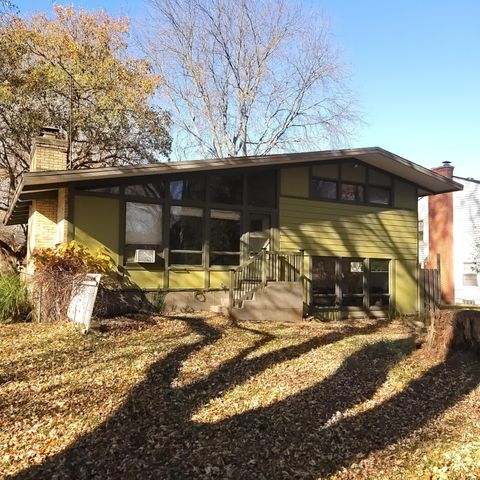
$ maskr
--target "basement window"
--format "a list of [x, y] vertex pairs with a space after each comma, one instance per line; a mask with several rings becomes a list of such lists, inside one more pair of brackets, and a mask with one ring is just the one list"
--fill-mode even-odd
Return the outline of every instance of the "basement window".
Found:
[[341, 306], [350, 309], [376, 308], [384, 310], [389, 308], [390, 302], [390, 259], [382, 259], [344, 258], [328, 257], [312, 257], [312, 269], [311, 273], [312, 283], [312, 302], [314, 306], [328, 308]]

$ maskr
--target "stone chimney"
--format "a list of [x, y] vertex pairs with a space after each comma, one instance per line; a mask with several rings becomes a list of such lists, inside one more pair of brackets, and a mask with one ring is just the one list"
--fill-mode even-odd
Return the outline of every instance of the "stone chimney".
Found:
[[[440, 255], [440, 260], [441, 290], [443, 303], [453, 304], [455, 300], [453, 245], [454, 240], [453, 233], [453, 192], [428, 196], [429, 214], [429, 266], [436, 267], [436, 261], [437, 255]], [[450, 161], [445, 161], [441, 166], [431, 169], [435, 172], [448, 178], [452, 178], [454, 169]]]
[[[67, 212], [67, 188], [60, 189], [42, 193], [32, 201], [29, 213], [27, 249], [27, 260], [28, 270], [32, 268], [29, 260], [34, 249], [53, 247], [57, 244], [63, 244], [67, 242], [68, 229]], [[30, 161], [30, 172], [65, 170], [67, 166], [67, 141], [60, 136], [59, 129], [52, 127], [44, 127], [39, 135], [33, 139]]]

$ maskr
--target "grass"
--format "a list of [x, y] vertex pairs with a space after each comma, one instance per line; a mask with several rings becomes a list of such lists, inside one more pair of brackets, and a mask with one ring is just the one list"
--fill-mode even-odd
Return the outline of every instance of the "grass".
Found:
[[69, 324], [10, 324], [0, 326], [0, 477], [18, 478], [324, 478], [338, 479], [371, 478], [475, 479], [480, 475], [480, 361], [469, 356], [459, 356], [438, 365], [420, 350], [416, 350], [408, 329], [400, 322], [384, 323], [367, 321], [350, 323], [250, 324], [232, 325], [220, 317], [188, 315], [105, 322], [88, 336], [82, 336]]
[[16, 321], [25, 320], [30, 311], [30, 305], [28, 300], [27, 289], [25, 285], [18, 274], [10, 273], [12, 274], [0, 274], [0, 324]]

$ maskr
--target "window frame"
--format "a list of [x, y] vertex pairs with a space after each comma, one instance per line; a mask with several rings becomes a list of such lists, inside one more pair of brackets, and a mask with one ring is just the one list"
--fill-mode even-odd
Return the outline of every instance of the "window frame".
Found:
[[[360, 311], [364, 310], [375, 311], [390, 311], [392, 307], [392, 299], [391, 284], [392, 286], [393, 259], [389, 258], [373, 258], [324, 256], [320, 255], [318, 256], [311, 256], [310, 269], [313, 278], [313, 262], [315, 257], [326, 259], [333, 259], [335, 262], [335, 295], [331, 294], [319, 295], [322, 297], [331, 297], [335, 296], [334, 301], [332, 306], [321, 306], [314, 303], [313, 285], [314, 279], [311, 279], [312, 285], [310, 293], [311, 305], [316, 309], [323, 311], [339, 310], [342, 311]], [[362, 277], [363, 289], [363, 293], [353, 294], [344, 294], [343, 273], [342, 264], [345, 260], [352, 262], [362, 262], [363, 266], [363, 273]], [[375, 273], [371, 269], [371, 260], [388, 261], [388, 293], [383, 294], [370, 292], [371, 275]], [[381, 296], [387, 299], [387, 305], [381, 306], [371, 305], [371, 296]], [[344, 300], [345, 296], [358, 298], [362, 297], [362, 305], [345, 305]]]
[[[123, 229], [124, 234], [121, 241], [121, 250], [124, 266], [145, 268], [146, 264], [153, 268], [164, 267], [165, 262], [164, 253], [166, 239], [165, 238], [165, 225], [164, 221], [165, 213], [165, 208], [161, 199], [152, 199], [155, 200], [161, 200], [159, 201], [149, 201], [149, 198], [141, 197], [127, 198], [123, 197], [121, 214]], [[129, 203], [142, 204], [159, 206], [161, 210], [161, 244], [132, 243], [127, 243], [127, 204]], [[155, 249], [155, 262], [147, 264], [129, 261], [126, 253], [128, 248], [143, 249]]]
[[[350, 158], [325, 162], [325, 165], [338, 163], [338, 174], [336, 178], [318, 175], [313, 174], [315, 164], [309, 164], [309, 199], [319, 201], [338, 203], [349, 205], [356, 204], [381, 208], [389, 207], [394, 208], [394, 182], [395, 176], [378, 168], [371, 166], [359, 160]], [[354, 181], [343, 177], [343, 169], [344, 165], [353, 161], [361, 165], [365, 168], [365, 182]], [[314, 181], [320, 181], [336, 183], [336, 198], [322, 198], [315, 195]], [[363, 186], [363, 201], [357, 200], [346, 200], [342, 199], [342, 187], [344, 184], [349, 185]], [[384, 189], [389, 192], [389, 203], [384, 203], [372, 202], [368, 201], [369, 195], [369, 187]], [[382, 185], [370, 181], [370, 171], [376, 171], [389, 178], [389, 185]]]

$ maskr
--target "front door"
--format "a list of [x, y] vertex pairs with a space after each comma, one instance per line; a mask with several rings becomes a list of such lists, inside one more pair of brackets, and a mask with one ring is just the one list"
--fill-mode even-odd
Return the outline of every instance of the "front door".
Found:
[[248, 257], [252, 257], [261, 252], [263, 248], [270, 250], [272, 241], [271, 226], [271, 214], [265, 213], [250, 212], [248, 218]]

